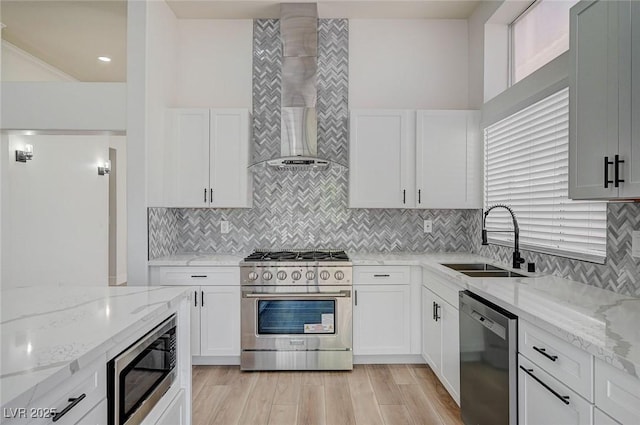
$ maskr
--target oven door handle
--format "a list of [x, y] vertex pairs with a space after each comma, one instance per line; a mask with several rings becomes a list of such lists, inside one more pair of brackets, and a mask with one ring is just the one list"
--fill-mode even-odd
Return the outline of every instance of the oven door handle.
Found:
[[243, 292], [242, 296], [245, 298], [308, 298], [331, 297], [351, 297], [351, 290], [343, 290], [338, 292], [310, 293], [270, 293], [248, 292]]

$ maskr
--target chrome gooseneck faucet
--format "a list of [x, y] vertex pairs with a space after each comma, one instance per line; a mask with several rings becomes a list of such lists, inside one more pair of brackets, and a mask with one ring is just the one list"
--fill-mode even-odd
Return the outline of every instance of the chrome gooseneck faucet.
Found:
[[516, 269], [520, 269], [520, 264], [524, 263], [525, 260], [521, 257], [519, 250], [519, 228], [516, 217], [513, 211], [509, 206], [502, 204], [497, 204], [490, 207], [485, 211], [483, 216], [482, 235], [482, 245], [488, 245], [486, 223], [486, 219], [490, 211], [494, 209], [499, 207], [504, 208], [511, 214], [513, 222], [513, 231], [509, 230], [491, 230], [491, 232], [514, 232], [514, 247], [512, 267]]

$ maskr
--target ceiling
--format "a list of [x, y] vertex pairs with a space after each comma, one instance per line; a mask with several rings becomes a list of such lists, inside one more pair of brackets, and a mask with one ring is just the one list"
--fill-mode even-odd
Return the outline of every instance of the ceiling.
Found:
[[[81, 81], [92, 82], [113, 82], [126, 81], [126, 45], [127, 5], [126, 0], [80, 0], [70, 1], [48, 0], [4, 0], [0, 3], [2, 22], [6, 26], [2, 31], [2, 38], [12, 44]], [[481, 0], [417, 0], [411, 1], [391, 0], [294, 0], [294, 2], [318, 2], [319, 17], [324, 18], [362, 18], [367, 19], [390, 18], [467, 19]], [[166, 0], [178, 19], [235, 19], [278, 18], [280, 1], [266, 0]], [[97, 56], [108, 56], [113, 59], [109, 64], [97, 60]]]

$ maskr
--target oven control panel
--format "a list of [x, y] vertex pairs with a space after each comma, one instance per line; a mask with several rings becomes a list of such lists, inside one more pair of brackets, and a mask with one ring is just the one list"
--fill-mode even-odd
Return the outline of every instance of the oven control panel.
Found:
[[259, 266], [241, 266], [241, 285], [352, 285], [352, 268], [345, 266], [269, 266], [261, 265]]

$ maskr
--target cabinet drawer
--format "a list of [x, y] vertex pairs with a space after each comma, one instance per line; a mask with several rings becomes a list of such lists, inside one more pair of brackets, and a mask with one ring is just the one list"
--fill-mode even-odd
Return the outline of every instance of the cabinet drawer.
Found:
[[519, 321], [519, 352], [525, 356], [547, 372], [591, 402], [593, 401], [593, 356], [577, 347], [539, 328], [524, 321]]
[[239, 285], [240, 280], [239, 271], [239, 267], [159, 267], [152, 274], [153, 284], [164, 285], [183, 285], [187, 286], [210, 285]]
[[[69, 399], [81, 397], [81, 400], [71, 408], [54, 424], [59, 425], [68, 425], [80, 423], [82, 418], [86, 415], [100, 402], [106, 398], [106, 359], [101, 358], [97, 361], [84, 367], [73, 376], [69, 378], [48, 395], [39, 399], [31, 405], [35, 408], [53, 408], [59, 413], [72, 404]], [[28, 423], [31, 425], [52, 425], [52, 418], [38, 418]]]
[[640, 379], [614, 367], [599, 359], [595, 363], [595, 404], [602, 410], [618, 421], [625, 424], [631, 424], [638, 423], [640, 416]]
[[410, 266], [357, 266], [353, 268], [354, 278], [353, 283], [356, 284], [410, 284]]
[[463, 289], [454, 283], [446, 281], [446, 280], [424, 269], [423, 271], [422, 285], [433, 292], [457, 309], [459, 308], [459, 291]]
[[518, 360], [518, 423], [522, 425], [556, 424], [587, 425], [592, 423], [593, 405], [530, 361], [520, 354]]
[[621, 425], [621, 424], [610, 417], [597, 408], [594, 408], [594, 425]]

